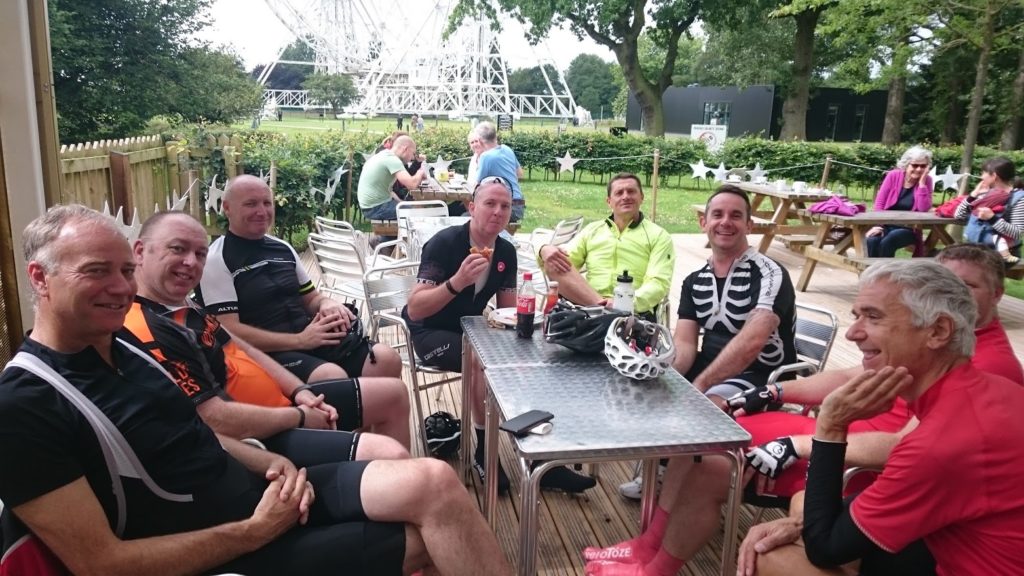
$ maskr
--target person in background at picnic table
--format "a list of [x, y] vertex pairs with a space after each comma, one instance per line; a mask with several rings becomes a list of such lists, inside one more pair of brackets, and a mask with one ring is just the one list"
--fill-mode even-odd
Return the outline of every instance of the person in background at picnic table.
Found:
[[955, 213], [956, 218], [968, 221], [965, 230], [965, 239], [970, 242], [979, 242], [997, 250], [1008, 267], [1019, 263], [1022, 231], [1024, 231], [1024, 202], [1019, 201], [1024, 197], [1024, 181], [1017, 177], [1014, 163], [1006, 157], [994, 157], [983, 163], [981, 180], [972, 192], [963, 199]]
[[472, 189], [476, 184], [478, 180], [478, 171], [480, 154], [484, 151], [480, 137], [476, 134], [475, 129], [471, 129], [467, 136], [467, 142], [472, 153], [466, 175], [467, 185]]
[[[904, 153], [897, 163], [896, 169], [887, 172], [875, 198], [874, 211], [886, 210], [926, 212], [932, 209], [932, 180], [928, 173], [932, 160], [932, 152], [920, 146], [913, 146]], [[914, 256], [924, 256], [924, 244], [921, 232], [902, 226], [885, 225], [872, 227], [867, 233], [867, 251], [869, 257], [893, 257], [899, 248], [914, 245]]]
[[497, 176], [503, 178], [511, 184], [513, 195], [511, 222], [518, 222], [523, 219], [525, 211], [525, 199], [518, 180], [523, 177], [523, 170], [513, 150], [506, 145], [499, 143], [496, 129], [493, 123], [484, 121], [477, 124], [473, 130], [480, 141], [481, 149], [479, 157], [477, 179], [481, 181], [488, 176]]
[[[403, 200], [393, 191], [392, 186], [397, 182], [409, 189], [419, 186], [421, 182], [427, 178], [427, 172], [425, 164], [426, 158], [421, 155], [417, 156], [417, 145], [413, 139], [403, 134], [394, 139], [391, 148], [380, 152], [368, 159], [364, 165], [358, 183], [357, 196], [361, 211], [366, 218], [376, 220], [395, 220], [397, 203]], [[422, 164], [413, 175], [408, 172], [407, 165], [417, 160]]]

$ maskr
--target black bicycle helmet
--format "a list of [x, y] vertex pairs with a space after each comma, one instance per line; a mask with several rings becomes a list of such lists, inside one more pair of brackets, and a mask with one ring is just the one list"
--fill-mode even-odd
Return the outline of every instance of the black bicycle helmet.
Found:
[[424, 418], [424, 424], [428, 445], [431, 455], [438, 458], [445, 459], [450, 457], [457, 453], [460, 447], [461, 437], [461, 422], [450, 413], [443, 411], [438, 411]]
[[603, 354], [605, 345], [605, 338], [608, 328], [615, 319], [624, 315], [620, 312], [608, 311], [602, 308], [584, 308], [576, 307], [564, 301], [560, 302], [545, 318], [545, 341], [558, 344], [579, 353], [594, 354]]

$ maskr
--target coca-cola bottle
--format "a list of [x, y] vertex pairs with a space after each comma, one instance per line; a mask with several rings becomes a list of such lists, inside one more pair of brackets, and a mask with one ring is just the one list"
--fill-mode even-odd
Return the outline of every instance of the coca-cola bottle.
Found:
[[523, 277], [523, 281], [517, 293], [517, 324], [516, 326], [517, 336], [521, 338], [532, 338], [534, 330], [536, 299], [535, 289], [532, 280], [532, 273], [526, 272]]

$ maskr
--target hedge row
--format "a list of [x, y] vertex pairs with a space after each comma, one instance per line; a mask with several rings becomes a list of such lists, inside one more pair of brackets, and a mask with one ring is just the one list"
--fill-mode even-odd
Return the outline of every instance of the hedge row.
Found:
[[[602, 181], [609, 175], [623, 171], [641, 174], [649, 181], [653, 170], [654, 150], [660, 150], [659, 175], [665, 184], [691, 175], [690, 164], [703, 159], [706, 165], [753, 168], [757, 163], [770, 172], [769, 177], [814, 182], [820, 179], [825, 158], [830, 154], [835, 161], [830, 173], [830, 183], [870, 188], [878, 184], [882, 171], [892, 168], [907, 146], [889, 147], [876, 144], [857, 144], [782, 142], [753, 138], [730, 139], [721, 151], [711, 154], [702, 143], [686, 139], [652, 138], [628, 135], [618, 136], [596, 132], [570, 132], [564, 133], [523, 131], [502, 134], [502, 141], [514, 149], [529, 178], [577, 179], [586, 176]], [[322, 198], [310, 196], [310, 186], [323, 189], [331, 175], [353, 152], [353, 196], [365, 156], [373, 153], [381, 138], [379, 134], [328, 131], [320, 134], [288, 136], [265, 132], [243, 133], [245, 172], [252, 173], [269, 170], [271, 159], [277, 163], [278, 233], [287, 233], [309, 223], [316, 214], [341, 215], [347, 176], [338, 185], [330, 206], [324, 207]], [[468, 163], [467, 132], [453, 129], [431, 128], [415, 136], [420, 151], [432, 161], [439, 156], [449, 160], [458, 159], [451, 167], [463, 173]], [[957, 170], [962, 152], [961, 146], [932, 148], [935, 164], [942, 173], [948, 164]], [[1006, 155], [1024, 169], [1024, 151], [1006, 153], [981, 146], [976, 150], [973, 173], [978, 175], [980, 164], [992, 156]], [[572, 174], [558, 172], [558, 159], [567, 153], [579, 159]]]

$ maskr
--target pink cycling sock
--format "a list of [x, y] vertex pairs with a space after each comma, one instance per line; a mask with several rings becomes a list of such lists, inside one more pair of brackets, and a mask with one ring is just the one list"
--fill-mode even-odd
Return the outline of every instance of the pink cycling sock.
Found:
[[669, 513], [659, 507], [655, 511], [651, 523], [646, 531], [636, 538], [619, 543], [605, 548], [589, 547], [584, 550], [583, 554], [585, 561], [607, 561], [625, 564], [637, 563], [642, 564], [649, 562], [655, 557], [667, 528]]
[[673, 556], [661, 548], [650, 562], [645, 564], [616, 562], [600, 560], [588, 562], [585, 568], [587, 576], [674, 576], [683, 565], [684, 561]]

